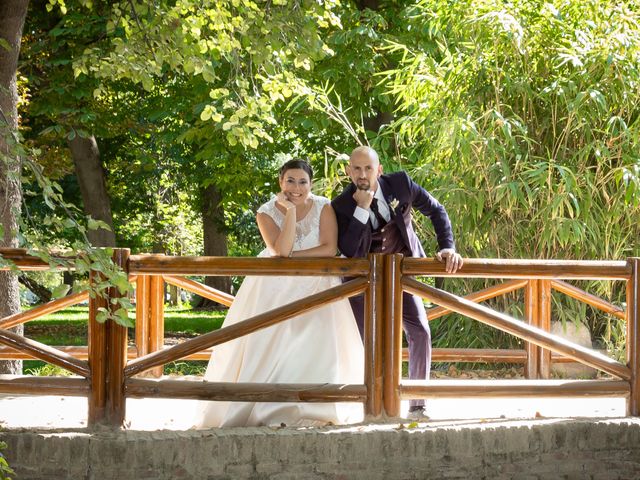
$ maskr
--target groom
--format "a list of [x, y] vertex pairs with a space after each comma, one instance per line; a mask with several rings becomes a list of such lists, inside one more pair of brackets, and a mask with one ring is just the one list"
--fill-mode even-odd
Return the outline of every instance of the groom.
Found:
[[[353, 183], [331, 202], [338, 221], [338, 248], [345, 257], [366, 257], [368, 253], [400, 253], [412, 257], [426, 257], [425, 252], [412, 226], [412, 212], [414, 208], [430, 219], [434, 227], [439, 248], [435, 258], [445, 263], [446, 272], [453, 273], [463, 266], [463, 259], [456, 251], [450, 221], [444, 207], [423, 188], [410, 179], [404, 171], [384, 175], [377, 153], [371, 147], [361, 146], [352, 151], [347, 171]], [[408, 342], [409, 356], [409, 379], [429, 379], [431, 359], [431, 344], [430, 331], [424, 306], [420, 298], [403, 292], [403, 327]], [[362, 337], [364, 327], [364, 299], [362, 295], [349, 298]], [[424, 400], [410, 400], [409, 417], [417, 419], [424, 417]]]

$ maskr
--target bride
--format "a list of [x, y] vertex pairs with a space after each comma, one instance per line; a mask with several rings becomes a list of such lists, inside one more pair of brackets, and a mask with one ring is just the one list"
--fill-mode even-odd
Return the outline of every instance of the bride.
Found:
[[[240, 338], [215, 347], [205, 375], [206, 381], [219, 382], [291, 383], [362, 383], [364, 375], [364, 352], [352, 311], [347, 300], [340, 300]], [[312, 168], [305, 160], [294, 159], [284, 164], [279, 173], [280, 193], [258, 209], [257, 223], [266, 246], [259, 257], [333, 257], [337, 250], [337, 228], [335, 214], [328, 199], [311, 193]], [[203, 427], [278, 425], [320, 426], [328, 423], [341, 424], [361, 421], [363, 416], [362, 404], [349, 403], [285, 403], [215, 402], [204, 403], [197, 425]], [[295, 276], [248, 276], [244, 280], [226, 317], [223, 327], [338, 285], [340, 281], [337, 277]]]

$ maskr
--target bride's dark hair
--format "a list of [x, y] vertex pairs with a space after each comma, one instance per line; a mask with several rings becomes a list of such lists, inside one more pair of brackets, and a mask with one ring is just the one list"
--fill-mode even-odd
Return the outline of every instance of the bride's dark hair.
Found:
[[311, 181], [313, 177], [313, 171], [311, 166], [308, 161], [299, 158], [295, 158], [288, 161], [280, 168], [279, 173], [279, 177], [282, 178], [287, 171], [291, 169], [301, 169], [305, 171], [308, 175]]

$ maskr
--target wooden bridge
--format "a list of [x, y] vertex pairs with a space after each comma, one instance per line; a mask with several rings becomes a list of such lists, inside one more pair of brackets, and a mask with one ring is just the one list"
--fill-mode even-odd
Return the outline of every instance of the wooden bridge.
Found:
[[[114, 249], [113, 259], [136, 284], [136, 312], [135, 347], [128, 347], [127, 328], [110, 321], [100, 324], [96, 319], [100, 308], [109, 308], [110, 298], [91, 298], [86, 290], [0, 320], [0, 358], [36, 358], [69, 370], [76, 377], [41, 377], [0, 375], [0, 393], [79, 396], [88, 397], [89, 426], [100, 424], [118, 427], [124, 425], [126, 397], [219, 400], [316, 402], [363, 401], [368, 419], [399, 416], [401, 399], [449, 397], [625, 397], [628, 416], [640, 415], [640, 360], [639, 345], [640, 305], [640, 258], [631, 258], [625, 261], [567, 261], [467, 259], [464, 268], [455, 274], [446, 274], [443, 264], [431, 259], [404, 258], [400, 255], [372, 255], [366, 259], [317, 258], [283, 259], [212, 257], [172, 257], [160, 255], [130, 255], [128, 249]], [[209, 359], [212, 347], [275, 324], [334, 301], [363, 293], [365, 297], [365, 376], [363, 384], [246, 384], [178, 381], [147, 378], [162, 376], [162, 365], [181, 359]], [[526, 381], [459, 381], [441, 380], [413, 381], [401, 380], [402, 351], [401, 298], [403, 290], [420, 296], [439, 306], [428, 311], [429, 320], [454, 311], [525, 340], [525, 350], [461, 349], [433, 349], [433, 361], [481, 361], [525, 363]], [[229, 306], [234, 297], [184, 277], [191, 275], [334, 275], [354, 278], [339, 286], [168, 348], [164, 348], [164, 282], [169, 283]], [[627, 321], [625, 364], [549, 333], [552, 288]], [[89, 299], [89, 331], [87, 347], [50, 347], [10, 332], [9, 328]], [[503, 279], [503, 283], [460, 297], [417, 281], [414, 276], [496, 278]], [[627, 311], [562, 281], [569, 279], [626, 281]], [[576, 361], [610, 374], [616, 379], [548, 381], [551, 362]], [[525, 322], [477, 303], [520, 289], [525, 289]], [[18, 249], [0, 249], [0, 254], [23, 270], [48, 270], [50, 265]], [[120, 295], [115, 287], [108, 292], [112, 298]]]

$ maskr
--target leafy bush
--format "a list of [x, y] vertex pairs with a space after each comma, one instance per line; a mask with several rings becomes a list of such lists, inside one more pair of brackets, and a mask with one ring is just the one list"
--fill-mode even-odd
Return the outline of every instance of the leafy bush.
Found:
[[[405, 167], [447, 207], [453, 222], [459, 250], [467, 257], [582, 259], [622, 259], [640, 254], [640, 157], [636, 146], [640, 143], [640, 99], [638, 95], [640, 42], [639, 11], [623, 2], [614, 4], [598, 0], [541, 4], [524, 0], [507, 3], [488, 0], [481, 2], [424, 0], [406, 10], [404, 17], [416, 34], [387, 48], [401, 59], [383, 78], [396, 101], [397, 115], [385, 141], [397, 145], [392, 162]], [[569, 299], [554, 296], [554, 314], [585, 321], [596, 336], [605, 332], [610, 319]], [[624, 303], [625, 289], [621, 282], [589, 282], [584, 288], [619, 305]], [[433, 238], [433, 231], [426, 219], [418, 217], [420, 237]], [[482, 288], [486, 282], [470, 279], [461, 290], [470, 291]], [[464, 320], [449, 323], [466, 329]]]
[[7, 448], [6, 442], [0, 441], [0, 480], [11, 480], [11, 475], [15, 475], [15, 472], [12, 470], [2, 452], [4, 450]]

